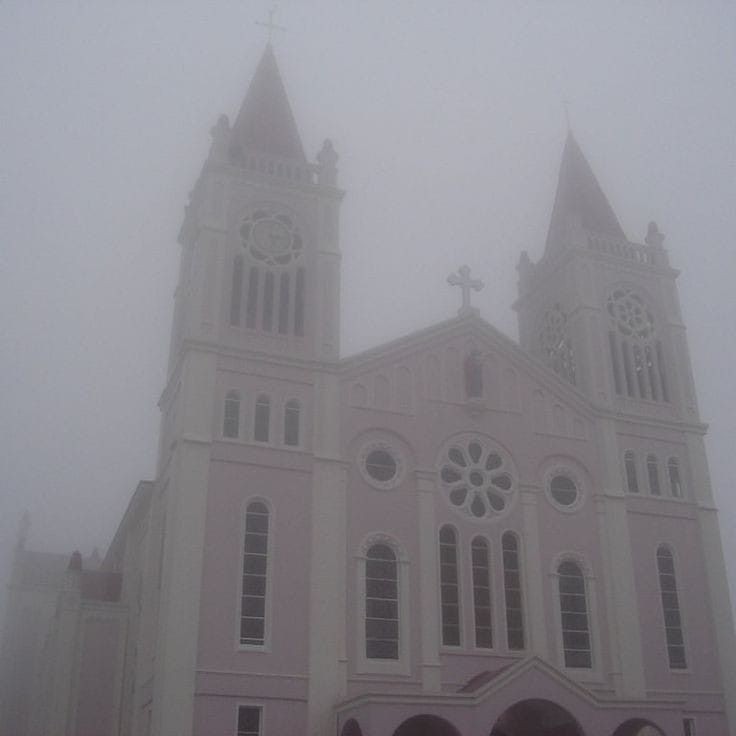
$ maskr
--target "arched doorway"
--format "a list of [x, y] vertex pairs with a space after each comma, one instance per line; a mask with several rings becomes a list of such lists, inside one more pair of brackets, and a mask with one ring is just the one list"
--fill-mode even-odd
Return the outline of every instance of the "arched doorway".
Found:
[[539, 699], [529, 699], [517, 703], [505, 711], [494, 724], [490, 736], [586, 736], [573, 716], [566, 710], [560, 706], [550, 701]]
[[411, 717], [403, 722], [395, 731], [393, 736], [461, 736], [456, 728], [446, 720], [437, 716], [423, 714]]
[[650, 722], [643, 719], [631, 719], [621, 724], [614, 732], [612, 736], [664, 736], [664, 734], [660, 729]]

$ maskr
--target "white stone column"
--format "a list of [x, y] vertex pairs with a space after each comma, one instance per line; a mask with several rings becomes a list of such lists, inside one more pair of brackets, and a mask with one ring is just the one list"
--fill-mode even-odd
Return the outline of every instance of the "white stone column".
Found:
[[417, 471], [416, 482], [418, 504], [419, 582], [421, 640], [421, 648], [420, 671], [423, 690], [429, 692], [441, 692], [441, 667], [439, 653], [440, 636], [438, 575], [437, 570], [437, 534], [434, 503], [434, 497], [437, 492], [434, 471]]
[[521, 570], [522, 586], [525, 596], [525, 619], [528, 629], [528, 650], [544, 660], [549, 660], [549, 644], [547, 635], [546, 618], [544, 613], [547, 609], [544, 594], [538, 511], [537, 503], [538, 493], [532, 490], [520, 490], [522, 508], [523, 522]]
[[346, 496], [347, 472], [340, 457], [339, 382], [334, 375], [319, 372], [315, 378], [314, 425], [313, 443], [314, 457], [312, 492], [312, 518], [309, 593], [309, 681], [307, 733], [311, 736], [333, 736], [335, 731], [334, 706], [346, 695], [346, 607], [347, 563]]

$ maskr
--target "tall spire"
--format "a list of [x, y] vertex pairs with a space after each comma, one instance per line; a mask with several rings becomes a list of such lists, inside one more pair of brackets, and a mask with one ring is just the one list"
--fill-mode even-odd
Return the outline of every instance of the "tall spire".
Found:
[[242, 105], [232, 129], [231, 146], [288, 159], [294, 159], [302, 162], [306, 160], [298, 131], [270, 42], [266, 47], [249, 87]]
[[621, 241], [627, 239], [616, 216], [571, 131], [568, 132], [561, 163], [556, 195], [548, 232], [546, 248], [559, 248], [565, 244], [576, 222], [589, 232], [611, 237]]

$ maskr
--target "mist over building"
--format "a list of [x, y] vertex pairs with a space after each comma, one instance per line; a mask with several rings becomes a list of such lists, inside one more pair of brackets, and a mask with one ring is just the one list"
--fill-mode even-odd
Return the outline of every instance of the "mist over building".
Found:
[[[468, 734], [569, 736], [730, 733], [736, 721], [734, 632], [724, 564], [674, 269], [655, 222], [639, 242], [628, 238], [573, 133], [566, 137], [543, 256], [534, 263], [525, 250], [518, 253], [518, 344], [483, 318], [472, 300], [483, 285], [465, 266], [448, 277], [462, 303], [457, 316], [348, 357], [340, 348], [341, 243], [338, 153], [327, 139], [312, 162], [306, 155], [272, 48], [267, 45], [233, 122], [223, 115], [212, 128], [210, 150], [191, 194], [179, 237], [182, 246], [155, 479], [140, 482], [102, 559], [30, 550], [25, 522], [16, 544], [3, 649], [3, 733], [24, 734], [323, 734], [397, 736]], [[427, 284], [427, 298], [448, 285]]]

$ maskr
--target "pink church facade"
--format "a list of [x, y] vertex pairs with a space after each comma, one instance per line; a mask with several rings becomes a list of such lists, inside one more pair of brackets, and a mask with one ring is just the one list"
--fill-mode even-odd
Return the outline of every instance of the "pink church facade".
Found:
[[736, 646], [724, 564], [675, 277], [658, 229], [652, 224], [644, 243], [629, 242], [573, 136], [567, 138], [544, 256], [534, 265], [523, 252], [519, 264], [519, 344], [499, 332], [465, 302], [457, 317], [352, 357], [340, 356], [340, 259], [337, 155], [327, 141], [313, 164], [306, 159], [272, 51], [268, 46], [233, 125], [223, 116], [213, 129], [211, 149], [187, 208], [180, 236], [182, 254], [155, 482], [140, 485], [99, 570], [69, 570], [53, 607], [44, 602], [45, 651], [38, 653], [40, 707], [13, 735], [309, 736], [594, 736], [726, 736], [736, 730]]

